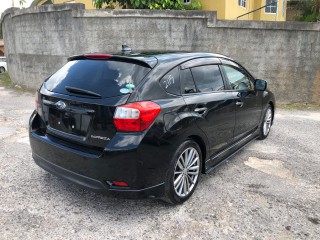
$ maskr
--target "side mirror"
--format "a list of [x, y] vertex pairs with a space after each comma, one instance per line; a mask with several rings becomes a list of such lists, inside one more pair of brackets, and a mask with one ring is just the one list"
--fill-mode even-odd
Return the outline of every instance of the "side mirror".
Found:
[[257, 79], [256, 78], [255, 85], [255, 89], [258, 91], [265, 91], [267, 87], [267, 82], [265, 80]]

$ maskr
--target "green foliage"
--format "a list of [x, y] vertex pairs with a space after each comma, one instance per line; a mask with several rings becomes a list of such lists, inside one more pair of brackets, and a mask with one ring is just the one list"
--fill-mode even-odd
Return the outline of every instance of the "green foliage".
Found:
[[[33, 0], [30, 5], [30, 7], [37, 6], [39, 5], [42, 0]], [[46, 1], [41, 3], [41, 5], [49, 4], [53, 4], [53, 0], [46, 0]], [[24, 0], [23, 0], [21, 1], [26, 1]]]
[[[173, 9], [180, 10], [184, 9], [183, 6], [182, 2], [179, 0], [131, 0], [133, 7], [133, 8], [140, 9]], [[134, 3], [133, 5], [132, 3], [135, 2]]]
[[0, 73], [0, 86], [9, 87], [14, 87], [14, 85], [10, 79], [9, 74], [8, 76], [8, 72], [4, 72], [6, 73]]
[[26, 0], [19, 0], [19, 4], [22, 6], [25, 2], [26, 4]]
[[301, 17], [300, 15], [297, 20], [301, 21], [312, 22], [318, 20], [316, 19], [320, 19], [320, 0], [303, 0], [298, 3], [298, 9], [299, 9], [301, 13]]
[[194, 1], [191, 2], [193, 3], [186, 5], [184, 5], [185, 10], [202, 10], [202, 3], [199, 1], [192, 2]]
[[11, 80], [9, 75], [8, 72], [4, 72], [6, 73], [0, 73], [0, 86], [13, 89], [21, 93], [30, 92], [28, 93], [34, 94], [34, 89], [30, 89], [28, 88], [22, 87], [13, 83]]
[[312, 13], [313, 14], [304, 15], [306, 16], [302, 16], [297, 20], [308, 22], [313, 22], [320, 21], [320, 14]]
[[202, 9], [202, 4], [198, 1], [194, 2], [191, 4], [187, 5], [183, 5], [181, 0], [95, 0], [94, 2], [94, 6], [99, 9], [103, 7], [104, 3], [106, 6], [106, 8], [114, 8], [115, 3], [116, 4], [120, 4], [118, 5], [123, 8], [142, 9], [162, 9], [183, 10], [191, 10]]
[[94, 0], [94, 5], [96, 8], [101, 9], [103, 5], [103, 4], [107, 4], [107, 6], [114, 6], [114, 4], [118, 3], [122, 8], [126, 8], [129, 1], [130, 0]]

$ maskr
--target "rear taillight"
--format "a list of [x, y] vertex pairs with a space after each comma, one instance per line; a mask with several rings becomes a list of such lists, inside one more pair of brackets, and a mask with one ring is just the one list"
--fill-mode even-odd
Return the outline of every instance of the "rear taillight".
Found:
[[121, 187], [128, 187], [128, 184], [126, 182], [120, 181], [112, 181], [112, 185], [114, 186]]
[[39, 104], [39, 94], [38, 90], [36, 90], [35, 95], [35, 109], [38, 110]]
[[158, 104], [148, 101], [144, 101], [146, 102], [141, 102], [131, 103], [118, 107], [115, 112], [113, 121], [115, 126], [118, 131], [133, 132], [140, 132], [146, 130], [154, 121], [160, 112], [161, 108]]

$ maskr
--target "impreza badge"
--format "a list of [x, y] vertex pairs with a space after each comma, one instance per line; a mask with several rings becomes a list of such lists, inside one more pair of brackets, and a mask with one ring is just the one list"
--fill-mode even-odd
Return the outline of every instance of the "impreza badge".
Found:
[[111, 139], [107, 137], [105, 137], [99, 136], [91, 135], [91, 138], [103, 140], [108, 141]]

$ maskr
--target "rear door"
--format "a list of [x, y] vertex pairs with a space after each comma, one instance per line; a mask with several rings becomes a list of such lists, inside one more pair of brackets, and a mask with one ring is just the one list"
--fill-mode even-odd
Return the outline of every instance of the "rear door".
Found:
[[237, 64], [230, 61], [224, 60], [222, 67], [229, 85], [231, 89], [236, 95], [236, 123], [235, 127], [234, 134], [235, 141], [237, 141], [253, 132], [258, 126], [262, 108], [262, 103], [261, 98], [258, 93], [254, 91], [254, 79], [242, 68]]
[[183, 66], [182, 64], [181, 77], [181, 81], [183, 97], [189, 109], [197, 118], [197, 125], [207, 135], [210, 146], [210, 154], [212, 155], [224, 149], [233, 139], [233, 132], [235, 124], [235, 117], [234, 96], [232, 92], [225, 91], [225, 84], [221, 72], [219, 64], [219, 60], [208, 59], [207, 61], [197, 62], [198, 60], [191, 61]]
[[43, 85], [41, 89], [41, 98], [39, 102], [41, 106], [41, 115], [46, 125], [46, 133], [52, 137], [56, 137], [69, 143], [74, 143], [91, 147], [105, 147], [107, 142], [113, 137], [116, 131], [113, 125], [113, 114], [117, 105], [125, 104], [130, 94], [139, 83], [151, 69], [145, 66], [128, 62], [115, 61], [82, 59], [83, 60], [74, 60], [69, 62], [57, 72], [50, 77]]

